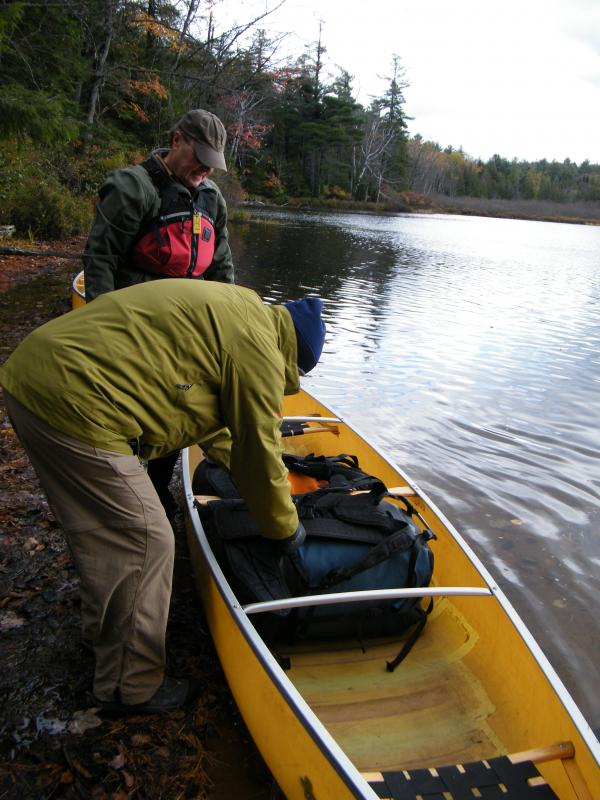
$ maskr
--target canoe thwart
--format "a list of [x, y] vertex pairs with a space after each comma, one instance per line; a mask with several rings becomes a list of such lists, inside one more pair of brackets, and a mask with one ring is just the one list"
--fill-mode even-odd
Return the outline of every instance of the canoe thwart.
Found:
[[217, 495], [194, 495], [194, 499], [199, 506], [205, 506], [209, 504], [207, 503], [218, 501], [222, 501], [220, 500], [224, 499]]
[[492, 591], [486, 587], [419, 587], [417, 588], [406, 588], [354, 591], [302, 596], [248, 604], [242, 607], [246, 614], [262, 613], [295, 608], [334, 604], [422, 597], [457, 596], [492, 596]]
[[393, 487], [388, 489], [388, 494], [392, 497], [405, 497], [416, 496], [416, 491], [409, 486], [399, 486], [397, 487]]
[[574, 758], [575, 752], [574, 747], [571, 741], [567, 741], [544, 747], [537, 748], [509, 755], [511, 762], [515, 764], [527, 761], [532, 761], [535, 763], [541, 763], [558, 759]]
[[[415, 496], [415, 492], [410, 486], [406, 486], [402, 487], [395, 487], [388, 490], [388, 494], [393, 498], [400, 497], [408, 497]], [[211, 502], [222, 500], [221, 496], [215, 495], [194, 495], [197, 505], [204, 506]], [[356, 494], [367, 493], [371, 490], [356, 490], [351, 492], [351, 494]]]
[[292, 428], [282, 426], [281, 431], [281, 435], [285, 438], [293, 436], [313, 434], [316, 433], [334, 433], [339, 435], [339, 429], [336, 425], [320, 426], [310, 426], [300, 426]]
[[280, 429], [281, 429], [281, 434], [284, 438], [317, 433], [333, 433], [339, 436], [339, 431], [338, 424], [342, 422], [339, 418], [335, 417], [305, 416], [288, 416], [282, 418]]
[[[387, 488], [387, 494], [393, 498], [402, 497], [409, 497], [417, 495], [415, 491], [411, 486], [398, 486], [398, 487]], [[354, 494], [367, 493], [371, 490], [356, 490], [351, 493]]]

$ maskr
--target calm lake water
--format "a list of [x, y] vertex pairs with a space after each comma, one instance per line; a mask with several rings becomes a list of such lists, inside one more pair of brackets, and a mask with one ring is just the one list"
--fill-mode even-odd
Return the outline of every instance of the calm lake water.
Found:
[[407, 471], [463, 534], [508, 595], [594, 728], [600, 727], [598, 668], [600, 661], [600, 279], [600, 227], [439, 215], [392, 215], [292, 213], [259, 211], [248, 224], [231, 226], [238, 282], [255, 288], [266, 300], [278, 302], [315, 293], [324, 299], [328, 336], [322, 360], [304, 385], [356, 426]]

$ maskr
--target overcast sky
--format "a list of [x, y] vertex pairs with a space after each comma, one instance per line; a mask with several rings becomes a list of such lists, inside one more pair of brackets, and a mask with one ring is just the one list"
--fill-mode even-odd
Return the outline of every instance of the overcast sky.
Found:
[[[497, 153], [506, 158], [590, 161], [600, 164], [600, 0], [388, 0], [287, 0], [264, 26], [273, 31], [292, 31], [284, 46], [298, 56], [318, 37], [319, 20], [323, 21], [322, 41], [327, 48], [326, 63], [333, 74], [337, 64], [352, 74], [358, 101], [367, 106], [370, 95], [381, 93], [385, 87], [384, 76], [391, 74], [392, 54], [400, 55], [410, 87], [405, 90], [405, 113], [414, 118], [409, 124], [410, 133], [463, 150], [472, 157], [486, 159]], [[227, 7], [235, 7], [241, 20], [252, 9], [276, 6], [275, 0], [228, 0]]]

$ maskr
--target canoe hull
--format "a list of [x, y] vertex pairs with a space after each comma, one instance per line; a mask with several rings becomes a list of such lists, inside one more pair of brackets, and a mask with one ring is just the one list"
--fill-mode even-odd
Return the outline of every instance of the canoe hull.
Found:
[[[309, 649], [293, 658], [294, 667], [288, 674], [282, 670], [237, 601], [212, 554], [194, 506], [190, 477], [195, 457], [193, 449], [184, 452], [184, 484], [189, 513], [188, 526], [190, 550], [206, 616], [228, 683], [254, 740], [287, 798], [355, 797], [372, 798], [377, 796], [361, 774], [376, 769], [430, 767], [528, 750], [565, 741], [573, 742], [576, 757], [538, 764], [539, 771], [562, 800], [600, 798], [599, 752], [596, 738], [523, 623], [471, 549], [419, 489], [412, 503], [438, 538], [434, 543], [437, 585], [489, 587], [490, 598], [453, 597], [439, 602], [415, 650], [390, 679], [375, 672], [366, 680], [352, 677], [370, 668], [366, 660], [377, 657], [377, 649], [361, 661], [360, 655], [344, 668], [334, 665], [347, 659], [338, 653], [313, 654]], [[319, 452], [324, 440], [330, 451], [357, 454], [362, 468], [381, 477], [388, 486], [408, 485], [406, 476], [347, 426], [340, 423], [334, 437], [330, 434], [292, 438], [294, 452]], [[286, 399], [285, 415], [331, 415], [331, 411], [304, 392]], [[429, 710], [409, 707], [412, 699], [397, 688], [412, 677], [422, 696], [435, 697]], [[462, 712], [473, 715], [457, 745], [447, 745], [459, 726], [450, 715], [462, 722]], [[444, 701], [444, 679], [450, 675], [453, 702]], [[376, 757], [366, 745], [375, 737], [380, 742]], [[426, 729], [422, 744], [409, 732]], [[371, 712], [382, 715], [380, 719], [368, 719]]]

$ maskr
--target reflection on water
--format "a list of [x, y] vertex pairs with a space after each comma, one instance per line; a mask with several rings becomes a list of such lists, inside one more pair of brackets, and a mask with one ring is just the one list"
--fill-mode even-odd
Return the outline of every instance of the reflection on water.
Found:
[[263, 211], [251, 222], [231, 232], [239, 282], [256, 288], [266, 300], [278, 302], [314, 292], [324, 298], [328, 334], [324, 356], [305, 384], [390, 454], [426, 491], [474, 547], [526, 621], [593, 726], [600, 726], [597, 665], [600, 661], [599, 591], [600, 587], [600, 406], [596, 400], [600, 389], [600, 227], [436, 215], [376, 216], [365, 214], [292, 214]]

